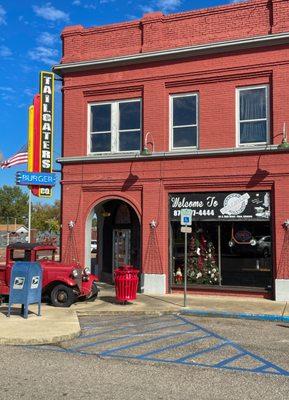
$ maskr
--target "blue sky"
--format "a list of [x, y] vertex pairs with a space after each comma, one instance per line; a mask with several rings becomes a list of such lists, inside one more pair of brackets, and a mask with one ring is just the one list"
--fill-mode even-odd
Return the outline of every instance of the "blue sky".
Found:
[[[0, 0], [0, 128], [0, 151], [5, 159], [12, 155], [27, 142], [27, 122], [28, 107], [32, 103], [33, 95], [38, 93], [39, 70], [51, 70], [52, 64], [59, 63], [61, 56], [61, 46], [60, 33], [65, 26], [80, 24], [86, 27], [96, 26], [141, 18], [144, 13], [159, 10], [166, 14], [191, 10], [236, 2], [235, 0], [106, 0], [56, 0], [52, 1], [26, 0]], [[60, 83], [56, 81], [54, 159], [61, 155], [61, 102]], [[0, 186], [6, 184], [13, 185], [15, 181], [15, 174], [17, 170], [23, 170], [24, 164], [7, 170], [0, 170]], [[59, 184], [54, 190], [52, 201], [60, 197]], [[48, 202], [43, 198], [40, 202]], [[36, 197], [33, 201], [40, 201]], [[59, 164], [54, 167], [59, 169]]]

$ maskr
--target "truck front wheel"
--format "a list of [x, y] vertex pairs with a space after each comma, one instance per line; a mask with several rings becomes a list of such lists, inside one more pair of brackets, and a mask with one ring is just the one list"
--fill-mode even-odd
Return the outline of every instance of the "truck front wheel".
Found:
[[71, 305], [75, 300], [75, 295], [72, 288], [62, 284], [59, 284], [52, 289], [50, 297], [51, 303], [56, 307], [70, 307]]

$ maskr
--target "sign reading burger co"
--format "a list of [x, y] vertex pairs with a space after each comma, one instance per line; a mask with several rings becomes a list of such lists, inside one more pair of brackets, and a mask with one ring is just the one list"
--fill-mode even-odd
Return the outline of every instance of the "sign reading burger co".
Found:
[[[40, 172], [48, 173], [52, 173], [53, 157], [53, 140], [54, 118], [54, 73], [42, 71], [40, 74]], [[52, 189], [48, 187], [41, 187], [39, 190], [39, 197], [50, 197]]]

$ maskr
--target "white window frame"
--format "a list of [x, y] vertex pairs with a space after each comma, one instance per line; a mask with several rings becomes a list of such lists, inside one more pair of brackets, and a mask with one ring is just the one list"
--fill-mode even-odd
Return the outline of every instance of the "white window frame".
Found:
[[[269, 86], [267, 83], [262, 85], [247, 86], [236, 88], [236, 143], [237, 147], [247, 147], [268, 144], [270, 140], [269, 130], [270, 128], [270, 109]], [[240, 92], [246, 90], [251, 90], [254, 89], [265, 89], [266, 102], [266, 141], [261, 142], [240, 143]], [[246, 120], [242, 120], [242, 122], [264, 121], [265, 118], [259, 118], [261, 119]]]
[[[181, 151], [186, 150], [197, 149], [198, 148], [199, 136], [199, 93], [197, 92], [194, 92], [190, 93], [176, 94], [170, 95], [169, 116], [169, 128], [170, 132], [169, 139], [169, 147], [170, 151]], [[185, 97], [190, 97], [195, 95], [196, 99], [196, 124], [188, 125], [177, 126], [173, 126], [173, 100], [174, 98]], [[196, 145], [194, 146], [174, 147], [173, 144], [174, 143], [173, 138], [173, 128], [177, 128], [178, 127], [196, 127]]]
[[[113, 101], [98, 102], [88, 103], [87, 128], [87, 154], [91, 155], [96, 154], [103, 155], [115, 153], [140, 153], [142, 146], [142, 99], [138, 98], [132, 99], [125, 99]], [[119, 126], [119, 103], [138, 102], [140, 103], [140, 129], [135, 129], [121, 130], [121, 132], [130, 131], [128, 132], [136, 131], [140, 131], [140, 149], [136, 150], [127, 150], [119, 151], [119, 135], [120, 131]], [[111, 105], [111, 151], [93, 152], [91, 150], [91, 135], [98, 133], [91, 132], [91, 107], [99, 105], [107, 105], [107, 104]], [[109, 131], [105, 131], [103, 132], [97, 132], [100, 133], [105, 133]]]

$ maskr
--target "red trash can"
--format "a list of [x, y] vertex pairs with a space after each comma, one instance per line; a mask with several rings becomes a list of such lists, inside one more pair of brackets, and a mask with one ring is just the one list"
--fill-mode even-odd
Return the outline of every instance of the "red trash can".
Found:
[[120, 267], [114, 271], [114, 272], [116, 299], [118, 302], [125, 303], [128, 301], [135, 300], [136, 298], [138, 283], [138, 275], [139, 271], [130, 265], [125, 265]]

